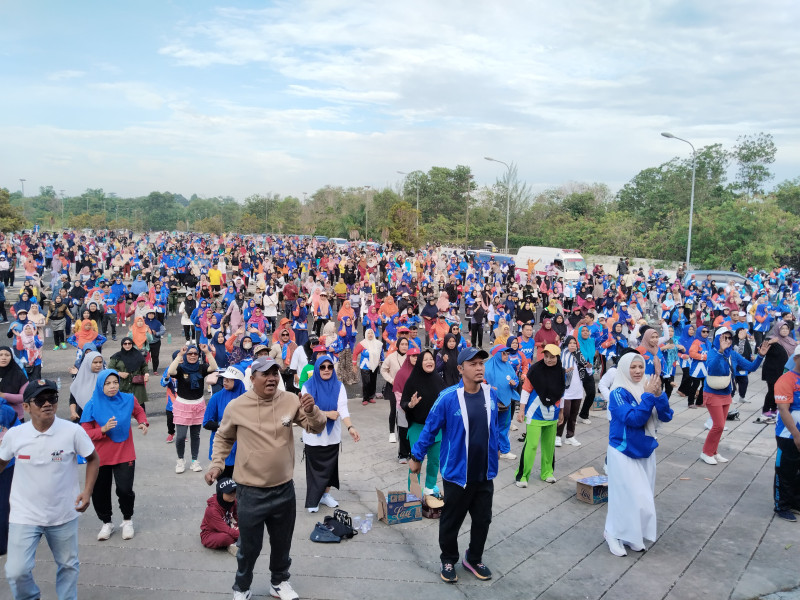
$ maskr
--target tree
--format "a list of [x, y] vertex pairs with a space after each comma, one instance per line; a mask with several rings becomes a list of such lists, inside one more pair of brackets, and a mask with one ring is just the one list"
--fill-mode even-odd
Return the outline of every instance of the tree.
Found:
[[737, 179], [733, 188], [739, 190], [750, 196], [763, 193], [764, 184], [774, 177], [767, 165], [774, 163], [777, 150], [771, 134], [761, 133], [751, 136], [739, 136], [733, 150], [732, 154], [738, 164]]
[[777, 204], [781, 209], [789, 213], [796, 215], [800, 215], [800, 176], [792, 180], [787, 180], [779, 184], [775, 190], [775, 196]]
[[415, 233], [417, 211], [407, 202], [403, 201], [393, 205], [389, 214], [389, 240], [394, 244], [405, 248], [416, 247], [418, 243]]
[[0, 231], [5, 232], [17, 231], [23, 229], [25, 225], [25, 221], [23, 217], [21, 209], [10, 204], [10, 194], [8, 189], [4, 188], [0, 188]]
[[140, 206], [142, 211], [141, 214], [142, 225], [144, 229], [158, 231], [165, 230], [170, 231], [175, 229], [177, 221], [181, 213], [180, 207], [175, 201], [173, 194], [169, 192], [156, 192], [154, 191], [141, 201]]

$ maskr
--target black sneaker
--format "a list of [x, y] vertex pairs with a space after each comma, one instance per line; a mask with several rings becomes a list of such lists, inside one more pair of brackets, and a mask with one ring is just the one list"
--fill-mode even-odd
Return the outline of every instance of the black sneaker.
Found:
[[787, 509], [788, 510], [783, 510], [775, 511], [776, 516], [787, 521], [792, 522], [796, 522], [797, 518], [792, 511]]
[[448, 583], [454, 583], [458, 581], [458, 577], [455, 571], [454, 564], [450, 563], [443, 563], [442, 566], [440, 575], [442, 580]]
[[491, 571], [486, 565], [481, 562], [475, 563], [474, 565], [469, 563], [465, 557], [462, 561], [462, 565], [468, 570], [474, 574], [477, 579], [483, 580], [487, 580], [491, 579], [492, 575]]

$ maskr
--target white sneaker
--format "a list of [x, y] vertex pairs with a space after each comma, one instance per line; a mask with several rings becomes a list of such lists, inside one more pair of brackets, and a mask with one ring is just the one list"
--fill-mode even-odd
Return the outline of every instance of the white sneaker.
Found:
[[556, 479], [554, 476], [550, 476], [544, 480], [545, 482], [550, 483], [556, 483], [557, 480]]
[[561, 447], [562, 445], [562, 440], [560, 436], [557, 436], [555, 439], [555, 447]]
[[230, 544], [228, 547], [228, 553], [232, 555], [233, 556], [237, 556], [238, 552], [238, 548], [236, 544]]
[[248, 590], [244, 592], [236, 591], [234, 591], [233, 600], [250, 600], [251, 598], [251, 592], [252, 591]]
[[719, 463], [725, 463], [729, 462], [729, 459], [725, 458], [719, 454], [718, 453], [714, 455], [714, 459]]
[[105, 541], [109, 539], [114, 530], [114, 527], [112, 523], [104, 523], [100, 531], [97, 536], [97, 541]]
[[523, 481], [519, 480], [521, 481], [515, 481], [516, 488], [517, 487], [522, 488], [526, 488], [528, 487], [528, 483], [527, 481]]
[[518, 431], [518, 426], [512, 423], [510, 426], [510, 430], [513, 431]]
[[591, 420], [587, 418], [588, 419], [581, 418], [579, 417], [578, 421], [583, 424], [589, 425], [591, 424]]
[[328, 493], [324, 493], [320, 500], [320, 503], [332, 508], [335, 508], [339, 506], [339, 503]]
[[646, 550], [645, 546], [640, 546], [624, 541], [622, 543], [626, 546], [627, 546], [632, 550], [636, 552], [642, 552]]
[[131, 520], [127, 520], [122, 522], [121, 526], [122, 528], [122, 540], [131, 540], [134, 536], [134, 528]]
[[175, 472], [178, 474], [185, 472], [185, 460], [183, 459], [177, 459], [176, 467], [175, 468]]
[[291, 585], [287, 580], [277, 586], [271, 585], [270, 588], [270, 595], [281, 600], [299, 600], [299, 596], [293, 589]]
[[706, 455], [703, 453], [701, 453], [700, 458], [702, 460], [706, 463], [710, 465], [717, 465], [718, 463], [715, 457], [710, 456]]
[[570, 438], [566, 438], [566, 443], [578, 447], [576, 446], [581, 446], [581, 443], [574, 437]]
[[307, 511], [310, 513], [314, 513], [318, 512], [319, 508], [319, 506], [315, 506], [317, 507], [311, 507], [307, 508]]
[[622, 557], [627, 555], [627, 551], [625, 549], [623, 544], [618, 539], [610, 537], [605, 531], [604, 533], [604, 538], [605, 538], [609, 548], [609, 551], [616, 556]]
[[191, 461], [191, 465], [190, 467], [193, 472], [203, 472], [203, 468], [196, 459]]
[[389, 436], [389, 442], [392, 443], [397, 443], [397, 439], [395, 433], [390, 433]]
[[503, 453], [499, 455], [499, 457], [508, 460], [515, 460], [517, 457], [517, 455], [510, 452], [506, 452], [508, 453]]

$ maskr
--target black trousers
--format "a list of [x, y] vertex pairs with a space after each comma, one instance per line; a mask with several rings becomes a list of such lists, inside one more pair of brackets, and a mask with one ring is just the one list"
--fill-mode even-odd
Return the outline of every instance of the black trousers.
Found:
[[109, 323], [112, 331], [112, 336], [116, 336], [116, 322], [117, 314], [109, 314], [105, 313], [107, 314], [103, 314], [102, 321], [102, 331], [104, 336], [106, 336], [108, 331]]
[[596, 386], [593, 375], [589, 374], [581, 381], [586, 394], [581, 406], [579, 414], [580, 418], [585, 419], [589, 419], [589, 411], [594, 402], [596, 395]]
[[150, 351], [152, 364], [154, 373], [158, 371], [161, 345], [161, 341], [150, 343]]
[[471, 345], [474, 347], [482, 347], [483, 341], [483, 324], [473, 323], [471, 331]]
[[373, 371], [366, 369], [361, 369], [362, 393], [362, 400], [367, 401], [374, 398], [376, 392], [377, 374], [377, 369]]
[[443, 479], [443, 489], [446, 500], [440, 519], [439, 532], [440, 557], [442, 563], [457, 563], [459, 559], [458, 534], [467, 514], [471, 516], [470, 542], [466, 554], [467, 561], [473, 564], [483, 561], [483, 553], [492, 517], [493, 481], [468, 482], [465, 488]]
[[774, 388], [778, 378], [772, 379], [773, 378], [766, 380], [767, 384], [767, 391], [762, 409], [762, 412], [773, 411], [777, 411], [777, 406], [775, 400]]
[[5, 307], [5, 300], [1, 301], [0, 302], [0, 316], [2, 319], [2, 321], [6, 321], [8, 320]]
[[800, 453], [791, 438], [776, 437], [778, 451], [776, 456], [774, 490], [775, 511], [794, 509], [800, 511]]
[[384, 398], [390, 403], [389, 426], [389, 432], [394, 434], [397, 414], [396, 399], [393, 390], [392, 384], [387, 384], [384, 388]]
[[60, 345], [61, 343], [65, 343], [65, 332], [62, 330], [55, 330], [53, 331], [54, 339], [54, 344], [56, 345]]
[[688, 393], [687, 392], [689, 406], [695, 405], [700, 406], [703, 404], [703, 390], [704, 378], [698, 378], [692, 377], [690, 383]]
[[92, 495], [92, 502], [98, 518], [104, 523], [110, 523], [112, 519], [112, 502], [111, 495], [112, 477], [115, 482], [120, 511], [122, 512], [123, 520], [130, 520], [134, 512], [134, 506], [135, 494], [133, 490], [135, 467], [135, 460], [124, 463], [101, 466]]
[[175, 431], [174, 418], [173, 411], [167, 409], [166, 415], [168, 435], [175, 435]]
[[736, 389], [738, 390], [738, 394], [741, 399], [745, 398], [749, 384], [749, 379], [748, 375], [736, 375], [735, 378]]
[[278, 585], [290, 578], [289, 568], [291, 564], [290, 551], [296, 516], [296, 504], [294, 482], [290, 481], [282, 485], [266, 488], [260, 488], [239, 484], [236, 489], [240, 537], [237, 556], [238, 566], [233, 590], [243, 592], [250, 589], [253, 577], [253, 571], [263, 545], [264, 531], [265, 525], [269, 536], [271, 584]]
[[189, 341], [195, 339], [195, 329], [193, 325], [183, 325], [183, 328], [186, 341]]
[[678, 392], [682, 393], [688, 397], [691, 382], [691, 378], [690, 371], [689, 367], [682, 367], [682, 377], [681, 382], [678, 388]]
[[407, 458], [411, 457], [411, 448], [408, 436], [408, 428], [398, 425], [397, 424], [398, 452], [398, 459]]

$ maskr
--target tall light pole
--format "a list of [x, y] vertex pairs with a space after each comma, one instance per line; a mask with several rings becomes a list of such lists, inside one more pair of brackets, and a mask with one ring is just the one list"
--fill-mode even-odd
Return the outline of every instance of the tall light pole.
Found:
[[[415, 183], [416, 191], [416, 210], [417, 212], [416, 217], [416, 232], [417, 244], [419, 244], [419, 183], [418, 179]], [[403, 172], [398, 170], [397, 173], [408, 177], [409, 173]]]
[[370, 184], [363, 187], [367, 190], [365, 202], [365, 241], [368, 241], [368, 211], [369, 195], [369, 191], [371, 188]]
[[467, 199], [466, 208], [465, 231], [465, 250], [469, 249], [468, 248], [469, 232], [469, 213], [470, 193], [471, 183], [473, 178], [473, 174], [469, 174], [467, 182]]
[[509, 230], [510, 208], [510, 168], [509, 164], [499, 160], [489, 157], [484, 157], [486, 161], [497, 162], [506, 166], [507, 170], [507, 179], [506, 183], [507, 191], [507, 208], [506, 221], [505, 242], [505, 246], [504, 253], [508, 254], [509, 249], [508, 244]]
[[661, 135], [666, 138], [679, 140], [689, 144], [692, 149], [692, 176], [690, 202], [689, 223], [686, 258], [686, 266], [688, 270], [690, 264], [693, 216], [693, 207], [695, 191], [696, 154], [696, 150], [692, 143], [685, 139], [676, 136], [668, 132], [662, 132]]
[[63, 229], [65, 227], [64, 216], [64, 194], [65, 190], [61, 189], [60, 191], [61, 201], [61, 218], [62, 216], [61, 225]]
[[24, 182], [27, 180], [23, 178], [20, 178], [19, 180], [21, 183], [21, 187], [22, 195], [23, 199], [25, 197], [24, 186]]

